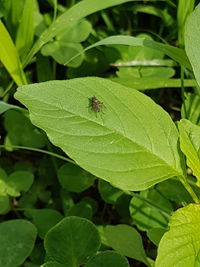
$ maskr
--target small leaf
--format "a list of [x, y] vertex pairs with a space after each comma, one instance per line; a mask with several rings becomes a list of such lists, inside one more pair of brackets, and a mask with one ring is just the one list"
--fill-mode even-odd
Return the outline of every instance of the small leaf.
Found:
[[123, 191], [116, 188], [109, 184], [109, 183], [102, 180], [99, 180], [98, 183], [98, 189], [102, 199], [106, 202], [110, 204], [111, 204], [115, 205], [120, 197], [123, 195], [124, 195], [124, 193]]
[[90, 260], [87, 263], [85, 267], [112, 267], [110, 266], [117, 267], [129, 267], [129, 264], [126, 258], [117, 253], [113, 251], [103, 251], [105, 252], [101, 252], [94, 257]]
[[22, 264], [24, 261], [30, 254], [33, 248], [35, 241], [37, 233], [36, 229], [33, 224], [25, 220], [17, 219], [19, 220], [12, 220], [0, 223], [0, 237], [1, 241], [0, 258], [0, 267], [16, 267]]
[[147, 234], [148, 238], [152, 241], [150, 242], [153, 242], [157, 247], [162, 237], [166, 231], [166, 229], [160, 228], [153, 228], [151, 230], [150, 228], [147, 232]]
[[50, 256], [51, 260], [56, 261], [69, 267], [76, 267], [78, 265], [86, 263], [88, 259], [95, 255], [95, 254], [99, 248], [100, 244], [100, 237], [98, 232], [94, 224], [87, 220], [79, 217], [67, 217], [62, 220], [49, 231], [45, 237], [45, 248], [48, 255]]
[[83, 191], [90, 187], [94, 182], [95, 177], [89, 173], [82, 169], [78, 166], [67, 163], [66, 163], [59, 168], [58, 173], [58, 178], [63, 188], [64, 188], [71, 192], [75, 192], [78, 193]]
[[62, 219], [63, 217], [58, 211], [51, 209], [29, 209], [31, 210], [27, 210], [26, 213], [27, 216], [32, 218], [33, 223], [36, 227], [38, 231], [38, 235], [43, 239], [48, 231]]
[[199, 266], [200, 236], [200, 205], [195, 204], [191, 204], [183, 208], [178, 209], [172, 216], [169, 224], [170, 230], [164, 234], [159, 244], [158, 251], [155, 267], [161, 267], [165, 266], [170, 267], [195, 267]]
[[178, 123], [180, 134], [180, 143], [181, 149], [186, 156], [187, 164], [192, 170], [197, 179], [197, 183], [196, 183], [200, 188], [200, 126], [198, 126], [187, 120], [183, 119]]
[[67, 216], [76, 216], [88, 219], [89, 221], [92, 217], [92, 208], [90, 204], [84, 201], [80, 201], [80, 202], [76, 204], [72, 207], [70, 209], [67, 214]]
[[[10, 208], [10, 201], [8, 196], [6, 195], [1, 195], [0, 193], [0, 214], [4, 214], [8, 212]], [[1, 183], [0, 185], [1, 187]]]
[[57, 262], [53, 261], [49, 262], [44, 263], [46, 264], [41, 265], [41, 267], [66, 267], [66, 265], [65, 264], [61, 264]]
[[104, 232], [105, 230], [105, 236], [107, 240], [109, 245], [119, 253], [123, 255], [142, 262], [149, 266], [149, 264], [143, 247], [142, 240], [142, 239], [139, 233], [133, 228], [127, 225], [118, 225], [114, 226], [106, 226]]
[[[137, 91], [123, 86], [105, 79], [93, 77], [87, 77], [63, 81], [52, 81], [44, 83], [29, 85], [19, 88], [15, 96], [19, 100], [29, 108], [31, 121], [36, 125], [46, 131], [52, 143], [61, 148], [83, 168], [97, 176], [124, 190], [142, 190], [162, 181], [175, 176], [183, 176], [182, 155], [179, 150], [178, 141], [179, 136], [175, 125], [168, 114], [148, 97]], [[88, 99], [95, 95], [99, 101], [103, 103], [103, 109], [97, 117], [94, 111], [88, 108]]]
[[7, 185], [7, 194], [11, 196], [16, 197], [20, 196], [20, 192], [27, 192], [31, 186], [33, 182], [34, 177], [32, 173], [27, 171], [15, 171], [8, 177], [6, 181]]

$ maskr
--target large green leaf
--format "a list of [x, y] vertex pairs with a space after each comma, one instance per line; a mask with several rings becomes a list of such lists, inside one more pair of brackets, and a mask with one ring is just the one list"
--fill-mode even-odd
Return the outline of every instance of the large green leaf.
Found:
[[200, 28], [199, 30], [200, 24], [200, 4], [199, 4], [189, 17], [187, 20], [185, 27], [185, 44], [186, 52], [193, 68], [194, 73], [198, 83], [200, 86], [200, 56], [199, 52], [200, 34]]
[[[117, 187], [127, 190], [140, 190], [145, 189], [159, 182], [174, 176], [183, 175], [181, 164], [181, 156], [178, 146], [178, 133], [176, 128], [170, 117], [161, 107], [156, 104], [148, 97], [137, 91], [107, 80], [99, 78], [80, 78], [66, 81], [54, 81], [20, 87], [16, 95], [17, 99], [27, 106], [30, 112], [30, 117], [33, 123], [47, 132], [50, 139], [55, 145], [60, 147], [82, 167], [97, 176], [111, 183]], [[89, 106], [89, 98], [96, 96], [99, 101], [103, 102], [101, 111], [96, 114]]]
[[29, 222], [25, 220], [17, 219], [19, 220], [12, 220], [0, 223], [0, 238], [1, 242], [0, 255], [0, 267], [16, 267], [22, 264], [24, 261], [30, 254], [33, 248], [37, 233], [35, 228], [34, 225]]
[[67, 217], [62, 220], [49, 231], [45, 237], [45, 248], [49, 257], [53, 261], [57, 261], [58, 263], [65, 264], [66, 267], [76, 267], [81, 264], [86, 263], [88, 259], [95, 255], [100, 245], [100, 237], [96, 228], [94, 224], [87, 220], [79, 217], [75, 217]]
[[178, 123], [180, 134], [180, 141], [181, 149], [186, 156], [187, 162], [187, 164], [192, 170], [197, 179], [197, 186], [199, 186], [200, 188], [200, 126], [198, 126], [194, 124], [188, 120], [183, 119]]
[[187, 206], [176, 211], [172, 216], [169, 224], [170, 230], [165, 233], [159, 244], [158, 255], [155, 266], [157, 267], [161, 267], [165, 266], [170, 267], [196, 267], [200, 266], [200, 206], [195, 204], [191, 204]]

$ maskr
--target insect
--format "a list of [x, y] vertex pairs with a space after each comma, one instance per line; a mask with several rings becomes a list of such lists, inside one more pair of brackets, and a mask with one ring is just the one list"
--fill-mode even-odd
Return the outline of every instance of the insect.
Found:
[[91, 108], [93, 112], [97, 113], [102, 111], [103, 107], [103, 102], [99, 101], [95, 96], [92, 97], [87, 99], [89, 99], [89, 108]]

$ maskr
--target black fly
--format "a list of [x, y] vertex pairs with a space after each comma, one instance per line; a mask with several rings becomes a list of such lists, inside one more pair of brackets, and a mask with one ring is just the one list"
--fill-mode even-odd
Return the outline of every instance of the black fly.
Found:
[[95, 96], [92, 97], [87, 99], [89, 99], [89, 108], [91, 108], [93, 112], [97, 113], [102, 111], [103, 106], [103, 102], [99, 101]]

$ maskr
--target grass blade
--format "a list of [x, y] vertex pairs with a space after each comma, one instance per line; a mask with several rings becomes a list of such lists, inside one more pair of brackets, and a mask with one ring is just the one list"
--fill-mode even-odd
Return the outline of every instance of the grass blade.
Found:
[[17, 50], [7, 30], [2, 22], [0, 20], [0, 60], [7, 70], [12, 78], [18, 86], [22, 85], [27, 84], [26, 78], [24, 73], [22, 67]]

